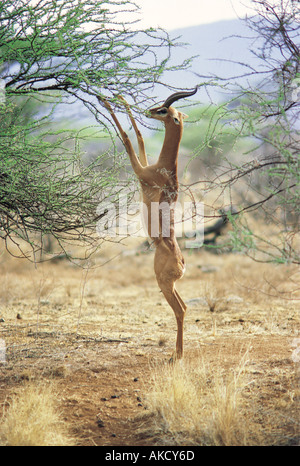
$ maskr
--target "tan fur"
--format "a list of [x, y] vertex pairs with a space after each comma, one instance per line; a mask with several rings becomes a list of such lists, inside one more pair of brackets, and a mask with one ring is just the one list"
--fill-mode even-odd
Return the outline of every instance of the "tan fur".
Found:
[[[188, 116], [171, 107], [167, 108], [165, 114], [158, 114], [161, 110], [165, 111], [164, 107], [160, 107], [150, 110], [149, 117], [165, 122], [165, 140], [158, 161], [152, 165], [148, 165], [143, 138], [138, 129], [127, 102], [121, 97], [118, 98], [125, 106], [137, 138], [139, 150], [138, 158], [127, 135], [122, 128], [108, 101], [103, 101], [117, 127], [131, 162], [133, 169], [140, 181], [144, 203], [147, 208], [148, 216], [147, 228], [149, 236], [155, 246], [154, 269], [158, 285], [175, 314], [177, 325], [177, 337], [175, 358], [181, 358], [183, 354], [183, 323], [186, 310], [186, 306], [175, 288], [175, 282], [183, 276], [185, 269], [184, 259], [175, 236], [174, 225], [174, 205], [178, 197], [177, 161], [179, 146], [183, 130], [183, 119]], [[161, 216], [154, 218], [151, 212], [151, 204], [156, 203], [167, 203], [170, 208], [170, 230], [168, 235], [164, 235]], [[155, 225], [155, 221], [159, 232], [158, 236], [151, 237], [151, 224]]]

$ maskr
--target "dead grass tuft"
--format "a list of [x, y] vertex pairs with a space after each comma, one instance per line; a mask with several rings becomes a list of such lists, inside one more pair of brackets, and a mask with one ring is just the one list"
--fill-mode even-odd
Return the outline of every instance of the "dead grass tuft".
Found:
[[71, 438], [68, 434], [66, 424], [62, 419], [59, 413], [52, 386], [40, 383], [36, 384], [30, 383], [23, 387], [9, 400], [7, 409], [3, 416], [2, 422], [0, 426], [0, 444], [8, 446], [68, 446], [72, 444]]
[[165, 365], [154, 369], [152, 388], [146, 397], [149, 408], [152, 414], [153, 430], [160, 438], [164, 445], [171, 439], [173, 445], [219, 445], [230, 446], [247, 444], [247, 437], [244, 423], [242, 417], [242, 392], [246, 385], [245, 370], [248, 352], [242, 357], [239, 366], [231, 371], [227, 371], [226, 375], [220, 370], [216, 372], [208, 369], [200, 357], [197, 364], [181, 360], [174, 365]]

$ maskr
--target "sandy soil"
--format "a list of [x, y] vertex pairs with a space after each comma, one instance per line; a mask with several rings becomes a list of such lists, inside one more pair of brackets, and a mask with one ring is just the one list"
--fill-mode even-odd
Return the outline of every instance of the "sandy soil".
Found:
[[[163, 441], [154, 434], [142, 435], [137, 421], [148, 411], [146, 397], [151, 381], [151, 373], [154, 366], [169, 359], [175, 346], [176, 326], [174, 315], [157, 287], [153, 272], [153, 252], [146, 252], [139, 242], [130, 242], [125, 246], [108, 244], [98, 258], [103, 262], [119, 253], [117, 258], [96, 269], [83, 270], [66, 261], [41, 264], [36, 268], [27, 261], [13, 259], [4, 252], [0, 259], [0, 340], [6, 346], [5, 362], [0, 363], [0, 403], [5, 403], [21, 384], [40, 379], [49, 380], [55, 383], [57, 398], [62, 412], [78, 445], [154, 445]], [[292, 267], [256, 263], [242, 255], [228, 253], [218, 255], [203, 251], [190, 253], [186, 250], [187, 273], [176, 287], [189, 306], [185, 322], [184, 358], [191, 360], [202, 357], [210, 367], [222, 367], [228, 371], [237, 365], [243, 353], [249, 349], [248, 371], [251, 375], [251, 385], [246, 396], [253, 420], [266, 433], [263, 443], [293, 445], [299, 442], [299, 337], [299, 271]]]

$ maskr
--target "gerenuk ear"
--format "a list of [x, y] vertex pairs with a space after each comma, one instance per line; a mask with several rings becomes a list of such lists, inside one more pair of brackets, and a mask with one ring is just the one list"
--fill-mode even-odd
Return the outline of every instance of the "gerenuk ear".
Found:
[[182, 117], [183, 121], [184, 119], [188, 118], [188, 115], [184, 113], [181, 112]]

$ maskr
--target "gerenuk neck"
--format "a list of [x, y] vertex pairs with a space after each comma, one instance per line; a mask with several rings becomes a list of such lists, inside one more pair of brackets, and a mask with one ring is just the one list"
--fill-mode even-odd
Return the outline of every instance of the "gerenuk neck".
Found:
[[158, 165], [168, 170], [173, 171], [177, 171], [177, 162], [180, 143], [182, 137], [183, 129], [183, 125], [181, 121], [180, 124], [175, 124], [174, 120], [169, 120], [171, 121], [165, 122], [165, 136], [163, 145], [158, 161]]

